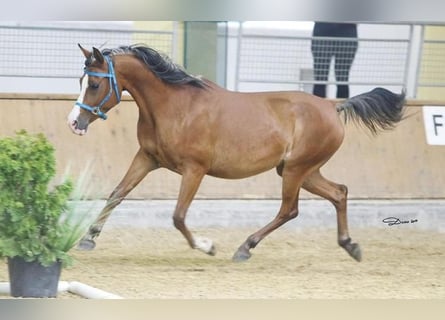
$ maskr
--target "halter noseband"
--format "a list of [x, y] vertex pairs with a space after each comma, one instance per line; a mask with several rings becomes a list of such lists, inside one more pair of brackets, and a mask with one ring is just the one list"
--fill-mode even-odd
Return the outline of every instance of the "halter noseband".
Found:
[[110, 57], [106, 55], [104, 57], [107, 62], [108, 66], [108, 73], [104, 73], [89, 71], [85, 66], [84, 74], [91, 76], [105, 78], [109, 78], [109, 92], [97, 106], [93, 107], [83, 103], [77, 102], [76, 101], [76, 105], [83, 109], [88, 111], [96, 115], [105, 121], [107, 119], [107, 115], [100, 108], [110, 99], [114, 89], [118, 103], [120, 102], [120, 98], [118, 88], [117, 81], [112, 61]]

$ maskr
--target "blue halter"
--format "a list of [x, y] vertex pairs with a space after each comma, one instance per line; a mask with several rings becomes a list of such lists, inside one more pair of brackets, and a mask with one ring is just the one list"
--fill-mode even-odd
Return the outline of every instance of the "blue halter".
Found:
[[76, 105], [83, 109], [88, 111], [102, 119], [105, 120], [107, 119], [107, 115], [100, 108], [110, 99], [114, 89], [116, 96], [118, 104], [120, 100], [117, 82], [113, 65], [111, 58], [108, 56], [103, 56], [107, 62], [108, 66], [108, 73], [104, 73], [89, 71], [86, 67], [84, 70], [84, 74], [91, 76], [105, 78], [109, 78], [109, 92], [97, 106], [93, 107], [83, 103], [77, 102], [76, 101]]

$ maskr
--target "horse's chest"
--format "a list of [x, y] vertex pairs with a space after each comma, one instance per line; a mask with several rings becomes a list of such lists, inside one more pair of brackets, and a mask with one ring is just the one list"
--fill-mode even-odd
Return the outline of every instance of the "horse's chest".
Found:
[[171, 144], [161, 139], [153, 139], [152, 137], [140, 140], [140, 145], [143, 150], [157, 161], [158, 164], [162, 167], [168, 168], [175, 171], [179, 171], [178, 158], [178, 152], [176, 152]]

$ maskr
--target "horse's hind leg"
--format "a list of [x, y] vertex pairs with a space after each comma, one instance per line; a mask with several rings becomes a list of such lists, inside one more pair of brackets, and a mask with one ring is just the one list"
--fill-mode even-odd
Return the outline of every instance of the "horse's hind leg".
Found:
[[330, 181], [323, 177], [318, 170], [309, 175], [305, 180], [301, 187], [312, 193], [320, 196], [330, 201], [336, 209], [337, 215], [338, 243], [343, 248], [357, 261], [361, 261], [361, 251], [359, 245], [356, 243], [352, 243], [348, 230], [347, 221], [347, 186], [337, 184]]
[[292, 171], [285, 167], [284, 167], [281, 173], [283, 178], [282, 185], [282, 201], [280, 209], [275, 218], [268, 224], [264, 227], [248, 237], [244, 243], [240, 246], [233, 256], [232, 260], [237, 262], [246, 260], [251, 257], [250, 249], [255, 248], [258, 243], [265, 237], [273, 231], [288, 221], [298, 216], [298, 198], [300, 187], [303, 181], [304, 170], [296, 170], [296, 167]]

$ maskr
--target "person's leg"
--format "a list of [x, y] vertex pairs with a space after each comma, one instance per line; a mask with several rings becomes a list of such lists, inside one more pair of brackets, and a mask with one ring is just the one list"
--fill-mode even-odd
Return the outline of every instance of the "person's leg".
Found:
[[[335, 71], [336, 81], [341, 82], [349, 82], [349, 75], [350, 71], [358, 46], [356, 41], [338, 41], [335, 52]], [[349, 98], [349, 86], [346, 84], [338, 84], [337, 87], [337, 98]]]
[[[322, 40], [313, 40], [312, 42], [311, 49], [313, 57], [313, 65], [314, 79], [317, 81], [327, 81], [329, 72], [330, 62], [332, 54], [330, 48], [330, 41]], [[326, 97], [326, 84], [322, 83], [315, 83], [313, 89], [313, 94], [320, 97]]]

